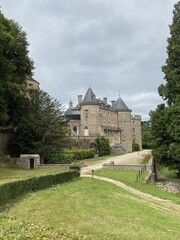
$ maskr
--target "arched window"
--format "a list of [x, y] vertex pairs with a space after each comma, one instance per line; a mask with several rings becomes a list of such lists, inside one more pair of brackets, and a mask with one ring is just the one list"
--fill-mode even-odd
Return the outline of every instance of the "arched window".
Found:
[[89, 131], [88, 126], [85, 126], [84, 129], [84, 136], [89, 136]]

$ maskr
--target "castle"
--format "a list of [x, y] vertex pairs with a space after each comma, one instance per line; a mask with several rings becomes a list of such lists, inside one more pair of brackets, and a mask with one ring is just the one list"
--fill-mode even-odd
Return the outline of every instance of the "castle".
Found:
[[107, 97], [104, 97], [103, 100], [97, 99], [92, 89], [89, 87], [83, 99], [82, 95], [78, 95], [78, 104], [75, 108], [70, 100], [69, 107], [66, 112], [66, 117], [67, 117], [72, 139], [73, 138], [78, 139], [95, 139], [99, 136], [103, 136], [108, 138], [111, 146], [114, 147], [119, 148], [121, 152], [125, 153], [128, 152], [132, 152], [132, 143], [139, 143], [140, 149], [142, 148], [141, 129], [141, 116], [139, 115], [132, 116], [131, 113], [132, 112], [123, 101], [120, 96], [116, 101], [111, 101], [111, 106], [107, 101]]

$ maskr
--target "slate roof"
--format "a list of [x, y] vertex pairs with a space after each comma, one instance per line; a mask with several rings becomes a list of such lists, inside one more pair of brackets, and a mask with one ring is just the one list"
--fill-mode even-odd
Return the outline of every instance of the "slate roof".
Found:
[[116, 102], [114, 106], [115, 111], [116, 110], [120, 110], [126, 112], [124, 111], [130, 112], [131, 112], [131, 111], [120, 97], [119, 97]]
[[89, 87], [83, 100], [82, 103], [93, 102], [97, 102], [97, 99], [93, 99], [95, 95], [91, 88]]

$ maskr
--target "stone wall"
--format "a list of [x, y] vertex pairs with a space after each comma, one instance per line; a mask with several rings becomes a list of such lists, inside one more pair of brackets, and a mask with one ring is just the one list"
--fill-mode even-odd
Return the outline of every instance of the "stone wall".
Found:
[[20, 158], [9, 158], [9, 162], [23, 168], [28, 169], [38, 169], [38, 167], [40, 164], [40, 156], [37, 154], [22, 154], [21, 153]]
[[59, 168], [67, 170], [71, 169], [70, 168], [70, 164], [40, 164], [39, 166], [38, 164], [38, 169], [48, 169]]
[[131, 170], [140, 171], [143, 167], [144, 169], [144, 165], [118, 165], [108, 164], [104, 164], [103, 167], [103, 169], [118, 170]]

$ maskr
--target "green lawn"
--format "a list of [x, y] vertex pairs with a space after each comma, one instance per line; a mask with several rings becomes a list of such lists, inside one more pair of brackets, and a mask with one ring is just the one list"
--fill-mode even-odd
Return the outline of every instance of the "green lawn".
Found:
[[[78, 232], [83, 235], [91, 235], [95, 239], [105, 239], [137, 240], [141, 239], [146, 240], [165, 240], [179, 240], [180, 232], [180, 216], [176, 216], [166, 212], [146, 205], [139, 198], [134, 196], [112, 184], [101, 181], [84, 178], [46, 190], [30, 194], [21, 201], [15, 204], [9, 211], [8, 215], [18, 217], [19, 221], [29, 221], [47, 226], [53, 227], [56, 231], [59, 229], [69, 233]], [[72, 239], [70, 238], [58, 238], [61, 239]], [[84, 239], [82, 238], [71, 238], [74, 239]], [[15, 238], [19, 240], [24, 238]], [[8, 222], [6, 226], [8, 228]]]
[[141, 191], [161, 198], [170, 200], [175, 202], [176, 203], [180, 204], [180, 194], [172, 194], [164, 191], [158, 188], [153, 184], [145, 184], [144, 181], [145, 174], [147, 174], [148, 173], [144, 173], [138, 181], [137, 183], [136, 178], [137, 172], [135, 171], [117, 170], [98, 170], [100, 171], [95, 171], [95, 175], [100, 176], [108, 177], [109, 178], [120, 181], [128, 185]]
[[4, 184], [5, 183], [19, 180], [26, 179], [33, 177], [41, 176], [51, 174], [55, 174], [60, 172], [64, 172], [64, 170], [60, 169], [45, 169], [29, 170], [13, 167], [14, 168], [5, 167], [4, 168], [0, 168], [0, 184]]

